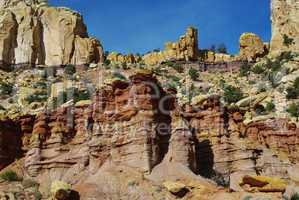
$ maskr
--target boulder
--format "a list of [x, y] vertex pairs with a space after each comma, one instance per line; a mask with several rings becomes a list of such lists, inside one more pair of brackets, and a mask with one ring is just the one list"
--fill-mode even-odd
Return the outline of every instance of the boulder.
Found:
[[267, 53], [265, 47], [265, 46], [261, 39], [256, 35], [252, 33], [245, 33], [241, 35], [240, 40], [240, 55], [239, 55], [241, 60], [250, 61], [255, 61], [257, 58], [262, 57]]
[[187, 186], [185, 184], [178, 182], [167, 181], [163, 183], [163, 186], [171, 193], [175, 195], [176, 195], [183, 192], [187, 190], [188, 192]]
[[256, 189], [257, 190], [260, 192], [283, 192], [286, 190], [287, 184], [284, 180], [281, 179], [276, 177], [258, 176], [251, 176], [245, 175], [247, 176], [244, 176], [240, 185], [242, 186], [246, 185], [251, 187], [249, 188], [245, 188], [248, 190]]
[[68, 184], [62, 181], [54, 181], [51, 185], [51, 193], [53, 196], [55, 200], [68, 200], [70, 195], [71, 190], [71, 186]]

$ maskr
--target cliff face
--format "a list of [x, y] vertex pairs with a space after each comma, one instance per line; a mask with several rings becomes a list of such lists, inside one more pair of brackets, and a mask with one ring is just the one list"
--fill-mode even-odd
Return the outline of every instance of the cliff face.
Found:
[[[24, 166], [26, 176], [36, 180], [42, 184], [40, 189], [43, 193], [49, 190], [50, 183], [58, 179], [70, 183], [87, 198], [96, 193], [101, 192], [110, 197], [117, 194], [108, 190], [114, 184], [122, 184], [117, 180], [106, 182], [100, 181], [103, 172], [107, 178], [115, 177], [108, 171], [123, 166], [135, 169], [134, 173], [149, 174], [150, 179], [162, 181], [178, 177], [182, 178], [195, 179], [201, 176], [219, 180], [225, 183], [235, 180], [239, 182], [237, 174], [248, 174], [274, 176], [289, 180], [288, 169], [296, 163], [298, 129], [292, 124], [283, 119], [276, 122], [262, 121], [252, 123], [248, 125], [243, 125], [243, 114], [237, 110], [227, 110], [221, 104], [219, 96], [209, 96], [196, 106], [178, 106], [172, 94], [168, 94], [158, 85], [155, 77], [147, 73], [138, 73], [131, 76], [129, 82], [116, 81], [95, 94], [92, 104], [80, 105], [73, 107], [62, 107], [50, 112], [41, 113], [36, 116], [23, 116], [15, 122], [20, 130], [14, 132], [11, 136], [23, 141], [22, 149], [26, 151]], [[11, 162], [16, 156], [17, 149], [7, 149], [2, 155], [9, 153], [12, 158], [1, 159], [2, 167]], [[1, 139], [7, 139], [5, 128]], [[281, 157], [285, 152], [289, 157]], [[234, 190], [242, 190], [231, 185]], [[102, 188], [103, 183], [110, 185]], [[171, 167], [171, 171], [164, 172]], [[86, 187], [90, 190], [87, 194]]]
[[297, 0], [272, 0], [272, 6], [271, 4], [272, 12], [272, 30], [271, 49], [271, 53], [278, 54], [284, 51], [288, 51], [299, 52], [299, 5]]
[[[164, 51], [148, 54], [143, 57], [113, 53], [107, 57], [112, 63], [106, 62], [102, 65], [93, 65], [89, 68], [80, 64], [89, 64], [103, 61], [103, 51], [99, 42], [89, 37], [81, 16], [77, 13], [64, 8], [56, 8], [48, 7], [47, 2], [42, 0], [0, 0], [0, 61], [5, 70], [11, 65], [35, 64], [48, 65], [62, 65], [73, 64], [77, 66], [40, 68], [5, 71], [0, 71], [0, 170], [0, 177], [8, 170], [13, 169], [24, 178], [24, 182], [0, 182], [0, 199], [26, 192], [26, 180], [34, 180], [43, 197], [56, 196], [52, 199], [79, 199], [71, 197], [58, 197], [72, 193], [68, 189], [50, 194], [52, 183], [63, 182], [57, 184], [77, 191], [82, 199], [143, 199], [147, 200], [166, 199], [222, 200], [227, 199], [237, 200], [248, 198], [248, 192], [278, 192], [274, 194], [250, 193], [253, 199], [281, 199], [287, 184], [298, 182], [298, 122], [284, 110], [296, 100], [287, 100], [282, 94], [296, 90], [293, 95], [297, 95], [297, 85], [293, 81], [298, 75], [298, 64], [293, 55], [285, 55], [276, 60], [266, 59], [254, 65], [255, 61], [267, 53], [268, 47], [256, 35], [249, 33], [242, 35], [240, 39], [240, 55], [235, 57], [206, 51], [198, 52], [197, 30], [192, 28], [176, 42], [167, 44]], [[274, 69], [279, 75], [277, 84], [273, 79]], [[280, 5], [287, 4], [292, 1], [272, 1]], [[289, 48], [279, 50], [294, 50], [291, 42]], [[9, 189], [17, 187], [13, 184], [17, 185], [18, 193]], [[276, 107], [275, 102], [285, 103]]]
[[25, 64], [54, 66], [55, 65], [78, 64], [98, 63], [103, 61], [103, 50], [101, 44], [95, 39], [88, 37], [87, 30], [81, 15], [68, 9], [49, 7], [45, 2], [25, 1], [1, 1], [1, 7], [0, 22], [1, 26], [0, 43], [0, 59], [2, 67], [13, 65], [21, 65]]

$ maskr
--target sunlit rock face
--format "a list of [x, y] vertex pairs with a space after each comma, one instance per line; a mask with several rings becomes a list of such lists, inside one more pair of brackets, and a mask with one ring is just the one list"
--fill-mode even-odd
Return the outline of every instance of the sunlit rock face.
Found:
[[42, 0], [36, 1], [27, 1], [15, 0], [13, 1], [0, 1], [0, 24], [1, 28], [0, 35], [0, 60], [2, 65], [7, 66], [12, 65], [35, 64], [48, 66], [74, 64], [78, 65], [92, 63], [98, 63], [103, 61], [103, 48], [99, 41], [93, 38], [88, 37], [87, 29], [80, 14], [65, 8], [61, 8], [49, 7], [47, 1]]
[[299, 52], [299, 2], [296, 0], [272, 0], [272, 6], [271, 4], [272, 12], [272, 31], [271, 48], [270, 50], [272, 54], [279, 54], [280, 52], [287, 51]]
[[178, 41], [173, 43], [169, 42], [165, 44], [165, 48], [164, 51], [159, 52], [155, 52], [147, 54], [143, 57], [144, 62], [147, 64], [153, 65], [164, 61], [171, 60], [179, 60], [188, 61], [197, 60], [199, 55], [198, 44], [198, 30], [192, 27], [189, 27], [186, 32], [185, 35], [181, 36], [179, 40]]
[[255, 61], [257, 58], [262, 57], [267, 53], [267, 49], [266, 49], [265, 45], [261, 39], [261, 38], [256, 35], [252, 33], [245, 33], [241, 35], [240, 40], [240, 58], [241, 60], [250, 61]]

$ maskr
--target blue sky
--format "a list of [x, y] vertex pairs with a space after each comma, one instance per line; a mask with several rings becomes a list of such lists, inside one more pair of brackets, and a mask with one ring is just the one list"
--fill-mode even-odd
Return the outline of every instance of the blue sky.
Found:
[[239, 36], [244, 32], [252, 32], [257, 34], [265, 41], [269, 41], [271, 37], [270, 8], [270, 0], [49, 0], [51, 5], [69, 7], [81, 13], [88, 28], [89, 34], [99, 39], [102, 43], [105, 50], [123, 53], [143, 53], [158, 48], [163, 49], [164, 42], [171, 41], [176, 41], [185, 31], [188, 26], [193, 26], [199, 29], [199, 48], [208, 48], [213, 44], [225, 43], [230, 53], [237, 53], [239, 48], [238, 45]]

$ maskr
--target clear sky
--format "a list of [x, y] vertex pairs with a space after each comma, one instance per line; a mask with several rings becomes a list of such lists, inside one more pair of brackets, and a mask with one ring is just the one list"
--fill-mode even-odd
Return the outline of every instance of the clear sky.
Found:
[[213, 44], [225, 43], [230, 53], [237, 53], [239, 48], [238, 45], [239, 36], [244, 32], [252, 32], [257, 34], [265, 41], [269, 41], [271, 37], [270, 6], [270, 0], [49, 0], [51, 5], [68, 7], [81, 13], [88, 28], [89, 34], [99, 39], [102, 43], [105, 50], [123, 53], [143, 53], [158, 48], [163, 49], [164, 42], [171, 41], [176, 41], [185, 31], [187, 27], [191, 25], [199, 29], [199, 48], [208, 48]]

